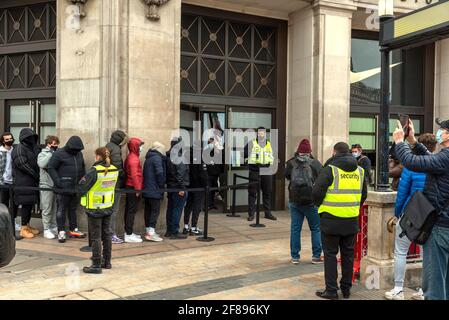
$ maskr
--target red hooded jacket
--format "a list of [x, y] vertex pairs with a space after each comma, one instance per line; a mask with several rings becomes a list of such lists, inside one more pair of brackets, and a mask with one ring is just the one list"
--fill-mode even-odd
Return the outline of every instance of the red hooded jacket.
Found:
[[132, 187], [136, 190], [143, 190], [143, 174], [140, 159], [140, 154], [139, 150], [142, 142], [139, 138], [131, 138], [128, 144], [129, 154], [126, 159], [124, 164], [124, 168], [127, 176], [126, 181], [126, 187]]

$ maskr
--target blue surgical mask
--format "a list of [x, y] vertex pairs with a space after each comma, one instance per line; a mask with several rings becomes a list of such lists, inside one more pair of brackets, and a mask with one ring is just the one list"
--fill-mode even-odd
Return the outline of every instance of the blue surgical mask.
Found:
[[444, 142], [444, 141], [442, 136], [444, 131], [443, 129], [439, 129], [436, 134], [436, 139], [438, 143], [439, 144], [443, 144]]
[[356, 152], [352, 153], [352, 154], [354, 158], [357, 158], [361, 155], [357, 152]]

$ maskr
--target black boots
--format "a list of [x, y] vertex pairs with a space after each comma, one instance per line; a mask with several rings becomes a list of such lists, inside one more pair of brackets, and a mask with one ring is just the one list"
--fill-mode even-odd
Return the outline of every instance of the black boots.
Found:
[[110, 260], [103, 260], [101, 266], [102, 269], [112, 269], [112, 266]]
[[83, 268], [83, 272], [89, 274], [101, 274], [102, 272], [102, 267], [99, 265], [97, 265], [93, 264], [93, 265], [89, 267], [85, 267]]
[[316, 294], [319, 297], [324, 299], [333, 300], [338, 300], [339, 298], [338, 293], [334, 292], [332, 292], [325, 290], [321, 290], [323, 291], [317, 291]]

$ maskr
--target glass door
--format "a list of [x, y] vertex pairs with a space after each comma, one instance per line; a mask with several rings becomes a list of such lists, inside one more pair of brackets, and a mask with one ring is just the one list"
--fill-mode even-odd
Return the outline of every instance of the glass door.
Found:
[[[258, 127], [263, 127], [267, 129], [269, 139], [269, 130], [273, 128], [274, 122], [274, 110], [271, 109], [234, 107], [227, 107], [227, 116], [228, 128], [234, 130], [239, 129], [243, 131], [250, 129], [256, 131]], [[227, 178], [228, 181], [231, 185], [235, 174], [249, 178], [249, 172], [248, 165], [244, 163], [244, 158], [243, 150], [238, 150], [234, 145], [231, 151], [230, 159], [231, 163], [226, 166]], [[245, 188], [236, 192], [236, 207], [238, 211], [242, 211], [247, 210], [248, 202], [248, 192]], [[232, 191], [229, 189], [227, 197], [227, 209], [230, 210], [232, 203]], [[248, 183], [248, 180], [239, 178], [237, 180], [237, 184]], [[244, 144], [246, 145], [249, 141], [245, 139]]]
[[6, 107], [5, 128], [13, 134], [17, 142], [19, 139], [20, 131], [24, 128], [31, 128], [39, 135], [41, 144], [44, 143], [46, 136], [56, 134], [56, 105], [54, 99], [33, 99], [29, 100], [12, 100], [6, 101]]

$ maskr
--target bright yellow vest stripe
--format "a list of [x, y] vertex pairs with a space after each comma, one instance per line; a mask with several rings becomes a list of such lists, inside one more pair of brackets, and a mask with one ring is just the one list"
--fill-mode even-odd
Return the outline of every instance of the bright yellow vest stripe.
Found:
[[253, 146], [248, 161], [249, 164], [264, 165], [270, 165], [274, 163], [273, 151], [272, 150], [271, 144], [268, 140], [264, 148], [263, 146], [263, 148], [259, 145], [257, 140], [253, 140]]
[[319, 209], [319, 214], [326, 212], [337, 217], [344, 218], [351, 218], [359, 216], [359, 214], [364, 180], [364, 168], [358, 167], [354, 172], [346, 172], [334, 166], [330, 166], [332, 169], [334, 180], [332, 184], [328, 189], [325, 199]]
[[117, 168], [111, 165], [107, 173], [105, 173], [106, 167], [99, 165], [95, 166], [95, 168], [97, 171], [97, 180], [95, 184], [81, 200], [81, 205], [91, 210], [106, 209], [110, 208], [114, 205], [115, 188], [118, 178], [119, 174]]

